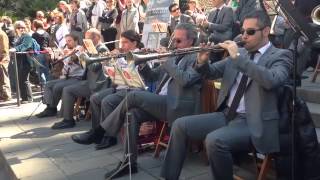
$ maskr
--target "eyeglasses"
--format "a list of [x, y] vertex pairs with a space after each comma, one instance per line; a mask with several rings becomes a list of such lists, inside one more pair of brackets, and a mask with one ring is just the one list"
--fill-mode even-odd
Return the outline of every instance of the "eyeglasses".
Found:
[[183, 41], [180, 39], [173, 39], [173, 41], [177, 44], [179, 44]]
[[244, 29], [240, 29], [242, 30], [240, 31], [243, 36], [244, 34], [245, 33], [250, 36], [254, 35], [257, 31], [260, 31], [264, 29], [265, 28], [253, 29], [250, 28], [245, 30]]
[[15, 29], [25, 29], [27, 27], [18, 27]]
[[171, 10], [171, 12], [175, 12], [179, 10], [180, 10], [180, 8], [176, 8], [176, 9]]

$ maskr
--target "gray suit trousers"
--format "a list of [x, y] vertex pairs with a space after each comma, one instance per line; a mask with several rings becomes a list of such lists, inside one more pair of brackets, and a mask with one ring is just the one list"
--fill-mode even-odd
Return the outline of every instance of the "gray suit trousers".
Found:
[[83, 80], [76, 83], [63, 88], [62, 99], [62, 104], [61, 108], [62, 114], [64, 119], [69, 120], [73, 119], [74, 109], [74, 105], [77, 99], [77, 97], [90, 97], [91, 92], [89, 88], [88, 82], [87, 80]]
[[144, 91], [131, 91], [133, 92], [129, 92], [125, 99], [120, 103], [117, 107], [100, 125], [106, 130], [106, 134], [110, 136], [116, 136], [121, 128], [125, 122], [126, 118], [126, 115], [128, 111], [134, 108], [141, 110], [147, 113], [151, 116], [158, 120], [162, 119], [166, 119], [166, 97], [164, 96], [157, 95], [150, 92]]
[[79, 81], [81, 81], [80, 80], [73, 78], [69, 78], [71, 79], [60, 79], [48, 81], [44, 89], [44, 94], [43, 103], [48, 105], [49, 107], [56, 108], [61, 98], [62, 94], [63, 88], [67, 86], [75, 83]]
[[205, 144], [207, 149], [207, 153], [212, 174], [215, 180], [233, 180], [233, 164], [231, 152], [244, 151], [248, 151], [250, 148], [250, 133], [246, 123], [245, 115], [239, 115], [233, 120], [228, 123], [227, 122], [223, 113], [221, 112], [217, 112], [215, 113], [205, 114], [183, 117], [176, 120], [173, 124], [170, 137], [169, 144], [161, 171], [161, 176], [169, 180], [178, 180], [187, 152], [187, 144], [189, 139], [196, 140], [205, 140]]
[[92, 115], [91, 114], [92, 124], [92, 129], [96, 128], [100, 123], [101, 119], [101, 105], [102, 101], [105, 97], [110, 95], [114, 93], [115, 91], [115, 89], [113, 88], [108, 88], [99, 91], [95, 93], [90, 96], [90, 108]]

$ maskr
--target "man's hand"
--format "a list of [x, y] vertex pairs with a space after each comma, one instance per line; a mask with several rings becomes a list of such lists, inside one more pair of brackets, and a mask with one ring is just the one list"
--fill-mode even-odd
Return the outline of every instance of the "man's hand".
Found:
[[[204, 64], [208, 62], [209, 58], [210, 51], [201, 51], [198, 53], [197, 62], [199, 64]], [[211, 46], [209, 45], [202, 45], [204, 44], [200, 45], [202, 48], [206, 48]]]
[[207, 19], [206, 18], [204, 21], [203, 19], [201, 26], [206, 29], [207, 27], [208, 29], [209, 23]]
[[238, 47], [237, 44], [233, 41], [228, 40], [222, 43], [217, 44], [222, 48], [228, 51], [229, 54], [232, 59], [236, 59], [239, 55]]

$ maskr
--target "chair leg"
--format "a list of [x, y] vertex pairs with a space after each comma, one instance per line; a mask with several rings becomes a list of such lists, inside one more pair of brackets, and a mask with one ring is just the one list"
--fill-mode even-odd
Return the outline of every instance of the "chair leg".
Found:
[[154, 157], [157, 158], [159, 157], [161, 146], [161, 141], [163, 137], [166, 130], [166, 126], [167, 126], [165, 122], [164, 122], [161, 129], [156, 145], [155, 151], [154, 153]]
[[320, 72], [320, 54], [318, 57], [317, 64], [314, 71], [311, 82], [315, 83], [313, 82], [315, 82], [319, 72]]
[[267, 154], [262, 163], [262, 165], [259, 173], [258, 180], [265, 180], [266, 178], [267, 173], [270, 167], [271, 161], [272, 160], [271, 155]]
[[81, 97], [78, 97], [76, 101], [76, 102], [74, 110], [74, 116], [78, 116], [80, 113], [80, 106], [82, 99]]

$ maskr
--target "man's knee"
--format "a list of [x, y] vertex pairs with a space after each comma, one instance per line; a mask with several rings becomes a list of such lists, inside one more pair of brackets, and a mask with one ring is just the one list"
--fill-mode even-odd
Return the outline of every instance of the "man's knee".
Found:
[[110, 95], [105, 97], [104, 97], [101, 102], [101, 107], [106, 108], [113, 108], [113, 109], [117, 107], [118, 104], [114, 104], [116, 103], [113, 101], [112, 95]]
[[72, 94], [73, 90], [73, 88], [69, 87], [65, 87], [64, 89], [63, 87], [62, 93], [62, 97], [68, 97], [73, 96], [73, 92]]
[[91, 95], [90, 98], [90, 104], [100, 104], [99, 99], [99, 94], [97, 93], [95, 93]]
[[205, 144], [208, 154], [208, 156], [212, 155], [216, 153], [230, 151], [230, 150], [227, 145], [224, 141], [217, 133], [213, 132], [212, 132], [208, 134], [205, 139]]
[[186, 124], [185, 126], [186, 122], [185, 123], [186, 119], [185, 117], [181, 117], [183, 118], [179, 118], [173, 122], [171, 130], [172, 133], [184, 133], [186, 130]]
[[147, 92], [143, 91], [132, 91], [128, 93], [126, 97], [128, 104], [136, 104], [138, 102], [143, 102], [145, 98], [145, 95], [143, 95]]
[[62, 93], [63, 89], [63, 87], [58, 85], [55, 85], [52, 90], [54, 94], [58, 94]]

